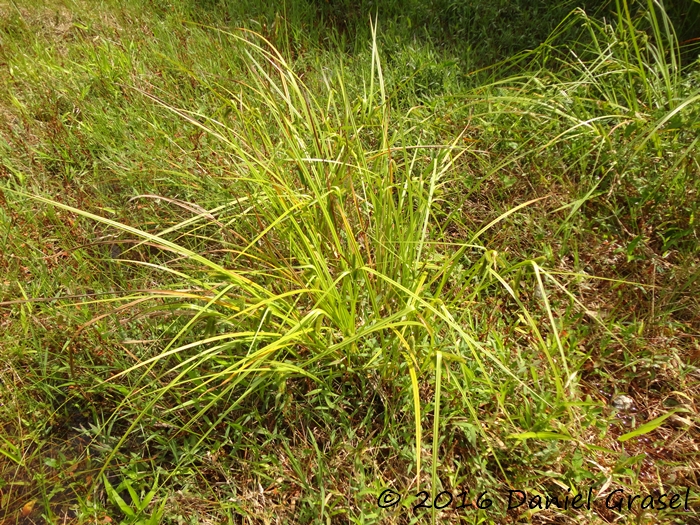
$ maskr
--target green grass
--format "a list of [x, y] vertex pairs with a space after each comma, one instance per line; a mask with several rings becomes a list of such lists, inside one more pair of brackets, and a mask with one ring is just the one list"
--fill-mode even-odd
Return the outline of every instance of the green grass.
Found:
[[[376, 12], [340, 2], [209, 5], [138, 3], [0, 5], [0, 267], [0, 356], [0, 519], [4, 523], [419, 523], [691, 523], [698, 519], [697, 442], [699, 375], [698, 233], [700, 61], [688, 62], [674, 27], [685, 20], [651, 1], [582, 10], [563, 2], [545, 17], [528, 5], [388, 3]], [[506, 510], [509, 488], [550, 495], [585, 492], [604, 493], [593, 510]], [[692, 511], [605, 509], [605, 496], [619, 487], [637, 495], [689, 488]], [[445, 490], [468, 503], [487, 491], [491, 508], [413, 511], [423, 490], [431, 502]], [[383, 510], [376, 501], [386, 487], [404, 495], [400, 506]], [[620, 414], [611, 404], [620, 393], [634, 398], [635, 410]]]

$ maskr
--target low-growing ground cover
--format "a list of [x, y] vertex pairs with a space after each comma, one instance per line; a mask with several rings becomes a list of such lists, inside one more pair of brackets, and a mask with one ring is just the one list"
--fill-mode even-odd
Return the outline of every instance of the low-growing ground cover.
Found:
[[[467, 28], [444, 18], [445, 38], [434, 30], [439, 11], [420, 2], [365, 18], [342, 3], [222, 6], [154, 3], [0, 5], [0, 166], [1, 232], [0, 518], [6, 522], [235, 523], [693, 523], [698, 521], [698, 419], [699, 347], [697, 215], [700, 71], [658, 3], [589, 6], [559, 5], [521, 43], [487, 7], [473, 7], [485, 21]], [[501, 41], [482, 41], [486, 18], [499, 29]]]

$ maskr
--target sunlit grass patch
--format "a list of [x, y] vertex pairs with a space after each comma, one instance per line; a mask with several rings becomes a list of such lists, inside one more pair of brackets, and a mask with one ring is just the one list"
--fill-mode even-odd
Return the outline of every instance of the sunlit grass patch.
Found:
[[[147, 10], [121, 9], [106, 26], [61, 11], [60, 17], [83, 28], [57, 49], [41, 49], [53, 37], [33, 29], [11, 35], [13, 78], [2, 132], [2, 271], [0, 306], [5, 389], [0, 414], [7, 435], [0, 443], [6, 512], [51, 520], [186, 521], [185, 508], [202, 520], [256, 520], [401, 522], [421, 490], [478, 493], [522, 486], [547, 491], [584, 487], [649, 486], [670, 472], [692, 472], [668, 439], [691, 449], [697, 384], [694, 346], [696, 298], [697, 87], [693, 67], [681, 67], [675, 36], [658, 5], [637, 12], [620, 3], [618, 19], [606, 23], [576, 11], [542, 47], [492, 69], [492, 81], [468, 89], [447, 49], [435, 50], [425, 41], [386, 50], [373, 23], [371, 40], [353, 55], [335, 50], [332, 38], [311, 49], [309, 39], [290, 37], [296, 23], [290, 13], [238, 30], [188, 21], [180, 7], [155, 20]], [[377, 509], [377, 496], [388, 486], [408, 496], [394, 512]], [[622, 413], [613, 407], [621, 393], [632, 397], [634, 410]], [[567, 516], [570, 522], [614, 519], [605, 513]], [[510, 519], [495, 510], [474, 514], [490, 522]], [[570, 34], [584, 34], [579, 42], [563, 41]], [[508, 497], [494, 493], [499, 509]]]

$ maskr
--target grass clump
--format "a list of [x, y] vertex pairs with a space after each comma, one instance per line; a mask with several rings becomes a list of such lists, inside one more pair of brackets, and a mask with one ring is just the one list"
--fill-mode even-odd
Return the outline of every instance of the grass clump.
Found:
[[[645, 513], [606, 508], [601, 502], [614, 487], [637, 492], [698, 486], [693, 480], [697, 382], [697, 300], [692, 292], [697, 281], [697, 63], [683, 66], [678, 39], [661, 3], [616, 4], [616, 18], [603, 20], [577, 9], [537, 48], [467, 77], [463, 50], [452, 43], [409, 42], [401, 17], [365, 28], [349, 18], [343, 23], [300, 2], [272, 14], [241, 4], [228, 21], [187, 7], [102, 6], [96, 13], [78, 14], [77, 6], [10, 8], [2, 31], [7, 93], [1, 103], [3, 233], [3, 370], [2, 503], [4, 520], [160, 522], [412, 522], [422, 518], [420, 490], [431, 501], [446, 491], [476, 503], [486, 491], [493, 506], [429, 511], [431, 520], [606, 522], [647, 519]], [[589, 489], [603, 495], [592, 510], [506, 511], [509, 488], [552, 495]], [[377, 498], [388, 487], [404, 496], [394, 509], [381, 509]], [[320, 14], [331, 36], [303, 32], [307, 18]], [[687, 520], [687, 515], [668, 508], [649, 519]]]

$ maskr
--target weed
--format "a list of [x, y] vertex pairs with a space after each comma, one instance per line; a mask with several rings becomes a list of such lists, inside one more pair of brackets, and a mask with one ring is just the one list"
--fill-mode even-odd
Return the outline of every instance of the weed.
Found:
[[[1, 97], [0, 148], [1, 298], [0, 495], [3, 521], [167, 523], [203, 521], [405, 523], [421, 499], [444, 502], [447, 492], [475, 503], [486, 493], [493, 508], [471, 508], [475, 521], [645, 522], [646, 517], [603, 507], [611, 490], [696, 489], [697, 296], [698, 62], [688, 62], [672, 21], [680, 7], [621, 0], [605, 12], [560, 3], [546, 16], [528, 3], [414, 3], [371, 6], [332, 2], [105, 5], [86, 11], [78, 3], [0, 7]], [[601, 497], [593, 511], [506, 511], [509, 488], [551, 494], [590, 488]], [[395, 509], [379, 509], [376, 498], [388, 487], [405, 497]], [[430, 507], [431, 520], [461, 521], [460, 511]], [[692, 521], [693, 517], [668, 508], [651, 519]], [[634, 409], [616, 409], [623, 394]], [[537, 17], [533, 32], [521, 29]]]

